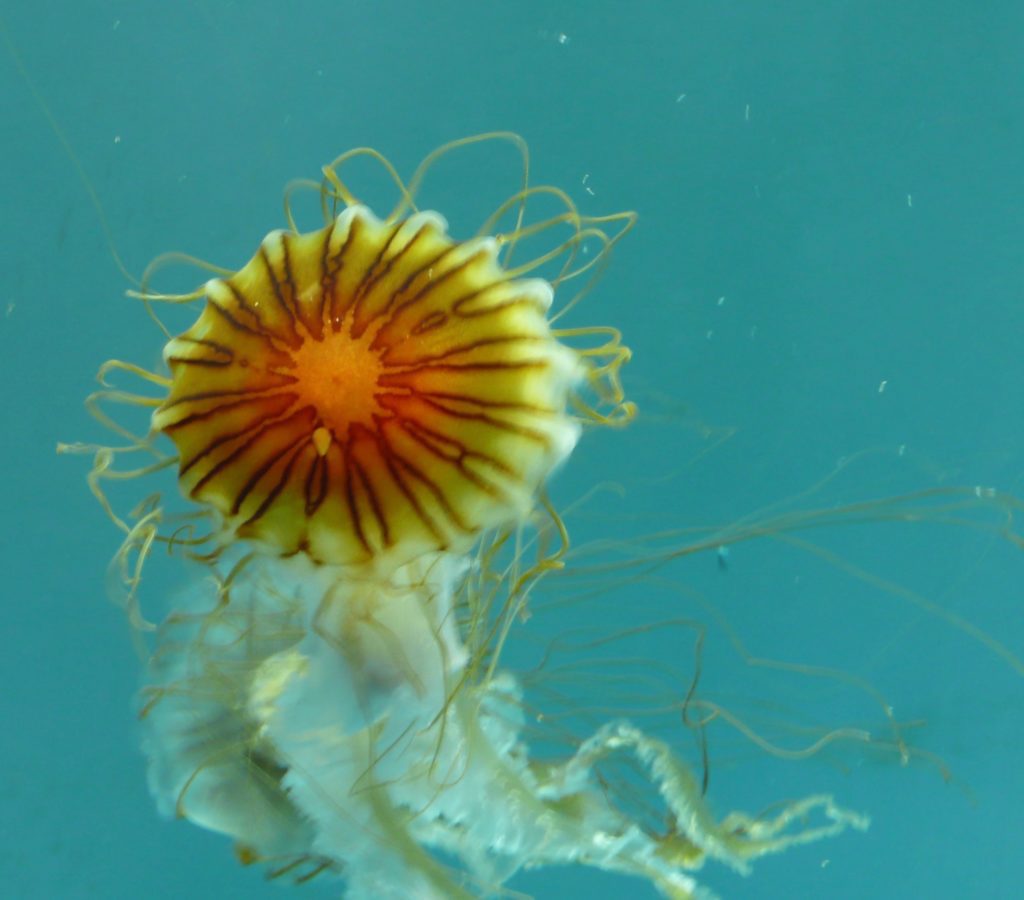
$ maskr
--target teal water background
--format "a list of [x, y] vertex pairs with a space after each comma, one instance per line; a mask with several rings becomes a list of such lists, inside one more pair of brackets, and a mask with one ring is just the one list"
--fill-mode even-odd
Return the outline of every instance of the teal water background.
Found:
[[[628, 538], [660, 528], [729, 523], [779, 500], [797, 509], [943, 485], [981, 485], [1024, 494], [1024, 53], [1024, 8], [1013, 2], [443, 2], [3, 2], [0, 7], [12, 40], [97, 192], [119, 252], [133, 272], [171, 248], [238, 267], [269, 229], [282, 226], [281, 188], [353, 145], [377, 146], [406, 173], [432, 148], [453, 138], [499, 128], [522, 133], [533, 151], [535, 180], [564, 185], [587, 213], [637, 209], [640, 221], [570, 324], [614, 323], [635, 352], [626, 381], [642, 412], [630, 431], [589, 433], [554, 487], [564, 504], [601, 482], [622, 485], [580, 515], [579, 539]], [[162, 339], [125, 289], [78, 175], [7, 52], [0, 52], [2, 122], [0, 307], [4, 400], [0, 501], [4, 651], [0, 656], [0, 895], [15, 898], [275, 898], [292, 892], [236, 865], [225, 840], [157, 816], [147, 792], [134, 708], [139, 667], [122, 614], [105, 599], [104, 570], [120, 538], [85, 488], [86, 459], [54, 455], [55, 442], [104, 438], [81, 404], [99, 364], [112, 356], [157, 366]], [[902, 718], [927, 721], [913, 741], [946, 761], [952, 781], [920, 758], [904, 768], [892, 754], [853, 746], [804, 761], [779, 761], [724, 730], [711, 733], [711, 804], [722, 813], [823, 790], [872, 817], [871, 829], [760, 861], [746, 880], [710, 863], [698, 877], [727, 898], [1019, 897], [1024, 873], [1019, 837], [1024, 825], [1024, 678], [996, 654], [883, 582], [901, 585], [994, 635], [1024, 656], [1024, 556], [1012, 543], [970, 526], [896, 525], [875, 518], [817, 534], [833, 561], [771, 537], [731, 549], [724, 571], [713, 552], [685, 557], [663, 575], [685, 589], [664, 595], [665, 616], [703, 617], [712, 604], [758, 655], [844, 669], [872, 682]], [[653, 896], [628, 880], [568, 869], [524, 874], [512, 886], [543, 898]], [[515, 179], [515, 161], [498, 151], [463, 176], [440, 173], [429, 199], [457, 224], [475, 193]], [[632, 626], [638, 606], [650, 611], [650, 585], [639, 581], [600, 607], [609, 633]], [[877, 728], [879, 708], [843, 692], [807, 701], [844, 722]], [[643, 649], [686, 670], [693, 643], [661, 635]], [[799, 495], [853, 457], [839, 484], [801, 499]], [[745, 708], [779, 689], [755, 672]], [[729, 696], [729, 662], [750, 677], [750, 667], [725, 648], [720, 691]], [[295, 895], [333, 897], [332, 885], [317, 881]], [[679, 747], [692, 757], [693, 739], [679, 728]]]

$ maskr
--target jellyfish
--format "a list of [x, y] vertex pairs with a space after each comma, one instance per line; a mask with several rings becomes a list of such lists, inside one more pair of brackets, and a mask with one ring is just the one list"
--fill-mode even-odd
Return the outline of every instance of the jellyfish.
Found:
[[[356, 148], [324, 167], [322, 182], [295, 186], [318, 195], [324, 220], [316, 230], [301, 232], [286, 198], [287, 230], [271, 232], [237, 272], [206, 266], [216, 276], [188, 294], [161, 293], [151, 287], [159, 260], [133, 294], [152, 311], [162, 304], [202, 307], [192, 325], [165, 344], [166, 373], [111, 360], [89, 407], [125, 441], [118, 447], [95, 447], [90, 486], [125, 535], [113, 566], [131, 622], [149, 640], [141, 714], [151, 790], [161, 811], [231, 837], [241, 862], [264, 864], [274, 876], [341, 878], [351, 898], [493, 896], [521, 869], [571, 863], [637, 876], [671, 898], [710, 897], [692, 873], [710, 859], [744, 872], [757, 857], [868, 824], [823, 794], [781, 804], [769, 815], [713, 815], [699, 780], [669, 740], [614, 716], [562, 753], [552, 753], [529, 717], [524, 683], [502, 665], [502, 651], [525, 622], [533, 589], [566, 565], [567, 530], [544, 488], [584, 431], [626, 426], [635, 414], [619, 375], [630, 354], [614, 327], [564, 327], [560, 320], [592, 286], [613, 247], [635, 222], [633, 213], [584, 216], [562, 189], [530, 183], [528, 153], [520, 137], [498, 132], [455, 141], [432, 152], [406, 181], [378, 151]], [[418, 208], [423, 181], [437, 160], [468, 147], [508, 143], [521, 155], [520, 184], [469, 239], [454, 239], [440, 213]], [[159, 627], [149, 625], [140, 596], [145, 565], [158, 545], [196, 572]], [[379, 163], [399, 197], [391, 212], [380, 218], [351, 189], [346, 172], [356, 158]], [[661, 808], [657, 829], [604, 776], [605, 768], [624, 759]], [[126, 514], [116, 512], [108, 488], [148, 482], [174, 469], [183, 502], [150, 492]], [[149, 411], [144, 431], [124, 423], [113, 407]], [[142, 380], [146, 392], [111, 385], [120, 375]]]

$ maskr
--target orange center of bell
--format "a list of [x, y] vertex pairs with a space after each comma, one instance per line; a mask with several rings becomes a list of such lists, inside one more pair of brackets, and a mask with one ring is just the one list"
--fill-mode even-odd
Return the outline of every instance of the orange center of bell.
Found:
[[347, 328], [336, 332], [328, 330], [320, 341], [310, 337], [292, 354], [294, 367], [288, 371], [296, 380], [295, 389], [303, 402], [314, 406], [324, 426], [335, 438], [345, 440], [353, 423], [372, 428], [374, 415], [383, 411], [376, 399], [383, 367], [379, 351], [371, 347], [374, 335], [370, 328], [359, 337], [353, 337]]

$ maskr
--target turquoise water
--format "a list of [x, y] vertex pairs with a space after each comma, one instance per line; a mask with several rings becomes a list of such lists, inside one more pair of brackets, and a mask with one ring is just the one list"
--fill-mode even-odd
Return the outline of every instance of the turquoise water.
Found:
[[[374, 145], [406, 172], [434, 146], [492, 128], [517, 131], [531, 143], [535, 180], [566, 186], [586, 213], [636, 209], [640, 220], [570, 324], [614, 323], [635, 351], [626, 382], [642, 413], [629, 431], [589, 433], [552, 489], [562, 507], [606, 484], [570, 521], [577, 546], [667, 529], [729, 524], [780, 501], [786, 511], [844, 508], [839, 526], [800, 534], [808, 548], [775, 533], [727, 552], [692, 554], [595, 602], [601, 621], [581, 602], [524, 628], [596, 626], [614, 634], [639, 623], [680, 617], [710, 622], [704, 691], [752, 723], [775, 722], [777, 743], [798, 748], [840, 724], [872, 731], [877, 744], [842, 743], [801, 761], [774, 757], [720, 722], [708, 727], [711, 805], [721, 813], [821, 791], [872, 817], [871, 829], [759, 861], [746, 880], [710, 863], [699, 878], [726, 898], [1009, 897], [1019, 896], [1024, 677], [1004, 658], [948, 618], [956, 615], [1024, 656], [1020, 550], [993, 528], [1013, 502], [996, 498], [968, 513], [965, 523], [887, 521], [892, 505], [861, 516], [850, 505], [907, 491], [991, 485], [1005, 497], [1023, 493], [1024, 201], [1023, 12], [1017, 3], [565, 3], [40, 3], [0, 6], [12, 38], [98, 195], [119, 253], [134, 273], [161, 251], [179, 249], [234, 267], [246, 260], [265, 231], [282, 225], [281, 188], [351, 146]], [[95, 208], [8, 52], [0, 53], [4, 131], [1, 333], [6, 391], [3, 472], [5, 601], [0, 894], [28, 898], [284, 897], [291, 892], [234, 863], [226, 840], [158, 817], [148, 796], [134, 713], [139, 666], [122, 613], [105, 600], [104, 569], [120, 538], [85, 488], [86, 459], [54, 456], [56, 441], [105, 438], [81, 404], [100, 362], [114, 356], [155, 367], [162, 342], [112, 261]], [[472, 217], [474, 195], [515, 182], [515, 160], [498, 150], [439, 172], [428, 198], [458, 226]], [[646, 896], [636, 883], [590, 872], [565, 870], [523, 874], [512, 886], [543, 898]], [[692, 672], [693, 633], [668, 625], [629, 645], [629, 654]], [[885, 716], [864, 682], [892, 706], [918, 752], [905, 767], [884, 740]], [[803, 675], [753, 666], [732, 648], [721, 620], [758, 656], [804, 665]], [[308, 897], [336, 896], [335, 886], [321, 880], [300, 889]], [[679, 725], [673, 739], [696, 762], [693, 737]], [[809, 666], [840, 668], [845, 678], [813, 678]]]

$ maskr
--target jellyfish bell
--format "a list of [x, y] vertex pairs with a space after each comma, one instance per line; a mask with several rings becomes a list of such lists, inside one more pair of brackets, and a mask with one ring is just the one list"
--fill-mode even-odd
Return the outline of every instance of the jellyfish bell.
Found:
[[364, 206], [351, 205], [321, 230], [305, 234], [271, 233], [248, 264], [231, 277], [206, 284], [206, 306], [194, 325], [164, 348], [172, 379], [168, 394], [153, 416], [153, 430], [168, 436], [178, 450], [181, 486], [188, 496], [219, 511], [230, 533], [289, 555], [299, 552], [326, 564], [374, 563], [384, 568], [431, 550], [465, 550], [481, 530], [527, 513], [544, 478], [574, 447], [580, 427], [567, 410], [570, 393], [582, 376], [581, 358], [553, 336], [547, 318], [553, 291], [545, 280], [509, 277], [498, 260], [499, 245], [491, 236], [455, 243], [439, 215], [424, 211], [395, 222], [381, 222]]
[[[130, 294], [143, 302], [169, 338], [163, 355], [170, 375], [113, 359], [100, 369], [104, 388], [87, 400], [98, 419], [130, 442], [121, 448], [65, 447], [96, 452], [92, 488], [128, 536], [119, 561], [131, 593], [138, 575], [135, 555], [168, 538], [169, 504], [160, 498], [133, 523], [113, 510], [104, 491], [111, 483], [161, 468], [177, 468], [182, 492], [199, 505], [172, 538], [178, 546], [218, 554], [238, 539], [280, 555], [302, 554], [322, 564], [390, 568], [431, 550], [466, 551], [481, 530], [523, 519], [533, 507], [546, 478], [571, 450], [584, 426], [624, 424], [634, 413], [622, 390], [618, 371], [630, 355], [615, 328], [555, 326], [589, 287], [611, 248], [634, 224], [634, 213], [585, 217], [559, 188], [530, 185], [526, 146], [518, 136], [496, 133], [455, 141], [431, 153], [406, 183], [382, 155], [366, 147], [347, 152], [325, 168], [322, 183], [295, 182], [285, 195], [289, 230], [270, 233], [248, 264], [233, 272], [175, 253], [156, 259]], [[443, 216], [417, 208], [417, 195], [432, 165], [458, 149], [497, 142], [511, 143], [522, 155], [521, 187], [489, 214], [477, 234], [462, 241], [450, 237]], [[397, 186], [399, 201], [380, 219], [349, 190], [345, 168], [357, 159], [376, 161]], [[189, 294], [154, 291], [152, 278], [168, 264], [185, 261], [218, 275]], [[311, 187], [320, 197], [324, 225], [313, 232], [299, 229], [291, 209], [295, 192]], [[160, 306], [186, 307], [201, 301], [203, 308], [191, 326], [173, 338], [156, 312]], [[125, 425], [113, 406], [152, 409], [146, 431]], [[134, 452], [156, 458], [128, 476], [118, 464]], [[135, 392], [110, 384], [121, 375], [139, 379], [157, 392]], [[577, 278], [582, 287], [565, 299], [562, 287]]]

